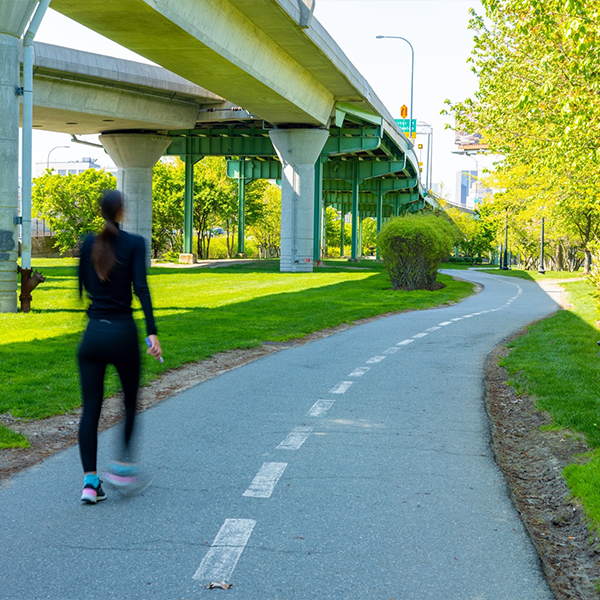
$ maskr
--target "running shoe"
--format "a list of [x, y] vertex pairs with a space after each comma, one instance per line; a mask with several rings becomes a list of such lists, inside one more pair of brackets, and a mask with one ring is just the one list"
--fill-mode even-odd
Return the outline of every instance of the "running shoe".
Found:
[[149, 478], [142, 476], [139, 471], [137, 465], [126, 465], [118, 463], [113, 463], [109, 466], [109, 470], [104, 475], [106, 482], [110, 484], [126, 495], [135, 495], [143, 491], [149, 486], [150, 482]]
[[101, 486], [102, 481], [99, 481], [97, 488], [92, 483], [85, 484], [82, 492], [81, 501], [87, 504], [95, 504], [99, 501], [105, 500], [107, 496]]

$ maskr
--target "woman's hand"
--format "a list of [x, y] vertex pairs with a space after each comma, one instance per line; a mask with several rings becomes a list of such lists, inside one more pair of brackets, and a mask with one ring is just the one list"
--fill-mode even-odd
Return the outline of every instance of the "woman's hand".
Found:
[[154, 357], [161, 362], [163, 362], [162, 355], [162, 349], [159, 341], [157, 335], [153, 334], [147, 337], [146, 340], [148, 347], [147, 353]]

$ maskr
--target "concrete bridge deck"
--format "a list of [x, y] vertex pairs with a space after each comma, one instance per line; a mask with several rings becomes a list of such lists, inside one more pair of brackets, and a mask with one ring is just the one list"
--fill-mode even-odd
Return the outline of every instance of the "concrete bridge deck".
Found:
[[[352, 257], [356, 259], [360, 216], [376, 215], [380, 227], [383, 219], [408, 209], [422, 208], [427, 201], [414, 148], [369, 85], [312, 14], [313, 0], [87, 0], [53, 0], [52, 8], [145, 57], [168, 70], [40, 44], [36, 46], [32, 127], [77, 134], [102, 133], [100, 141], [119, 168], [118, 185], [130, 200], [126, 228], [151, 239], [151, 167], [165, 153], [184, 157], [190, 182], [194, 163], [206, 154], [249, 159], [233, 172], [239, 181], [241, 198], [246, 182], [264, 172], [255, 159], [277, 163], [266, 166], [282, 180], [281, 268], [285, 271], [309, 271], [320, 256], [320, 242], [325, 202], [352, 216]], [[19, 113], [19, 42], [38, 3], [34, 0], [6, 0], [0, 7], [0, 103], [7, 117], [0, 127], [0, 144], [5, 160], [0, 163], [0, 310], [16, 310], [16, 256], [18, 228], [18, 135]], [[190, 257], [192, 250], [192, 186], [187, 184], [183, 251]], [[241, 199], [239, 251], [243, 253], [243, 203]]]

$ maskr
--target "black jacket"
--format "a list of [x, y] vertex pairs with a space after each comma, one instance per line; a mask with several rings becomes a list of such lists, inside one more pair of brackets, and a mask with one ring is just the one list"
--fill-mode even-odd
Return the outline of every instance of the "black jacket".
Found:
[[98, 277], [91, 259], [94, 236], [90, 235], [85, 238], [82, 246], [79, 267], [79, 291], [81, 296], [84, 287], [90, 296], [91, 304], [87, 312], [89, 318], [110, 319], [120, 319], [131, 318], [132, 312], [132, 288], [141, 303], [146, 322], [147, 335], [157, 334], [154, 318], [151, 299], [146, 277], [145, 256], [146, 251], [144, 239], [140, 236], [120, 230], [115, 243], [116, 262], [108, 281], [102, 282]]

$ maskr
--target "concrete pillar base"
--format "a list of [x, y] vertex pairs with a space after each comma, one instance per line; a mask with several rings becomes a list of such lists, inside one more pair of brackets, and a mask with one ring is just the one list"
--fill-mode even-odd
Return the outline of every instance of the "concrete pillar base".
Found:
[[117, 180], [117, 187], [124, 194], [125, 204], [125, 210], [122, 224], [123, 230], [140, 235], [145, 239], [147, 248], [146, 257], [146, 263], [149, 268], [151, 257], [152, 214], [152, 168], [162, 155], [171, 142], [171, 138], [153, 133], [108, 133], [100, 136], [100, 141], [112, 159], [118, 167]]
[[270, 131], [270, 136], [282, 165], [281, 253], [280, 272], [313, 272], [314, 235], [314, 222], [315, 164], [329, 136], [329, 131], [318, 129], [276, 129]]
[[179, 263], [182, 264], [195, 264], [198, 262], [197, 259], [197, 255], [195, 254], [180, 254], [179, 259]]

